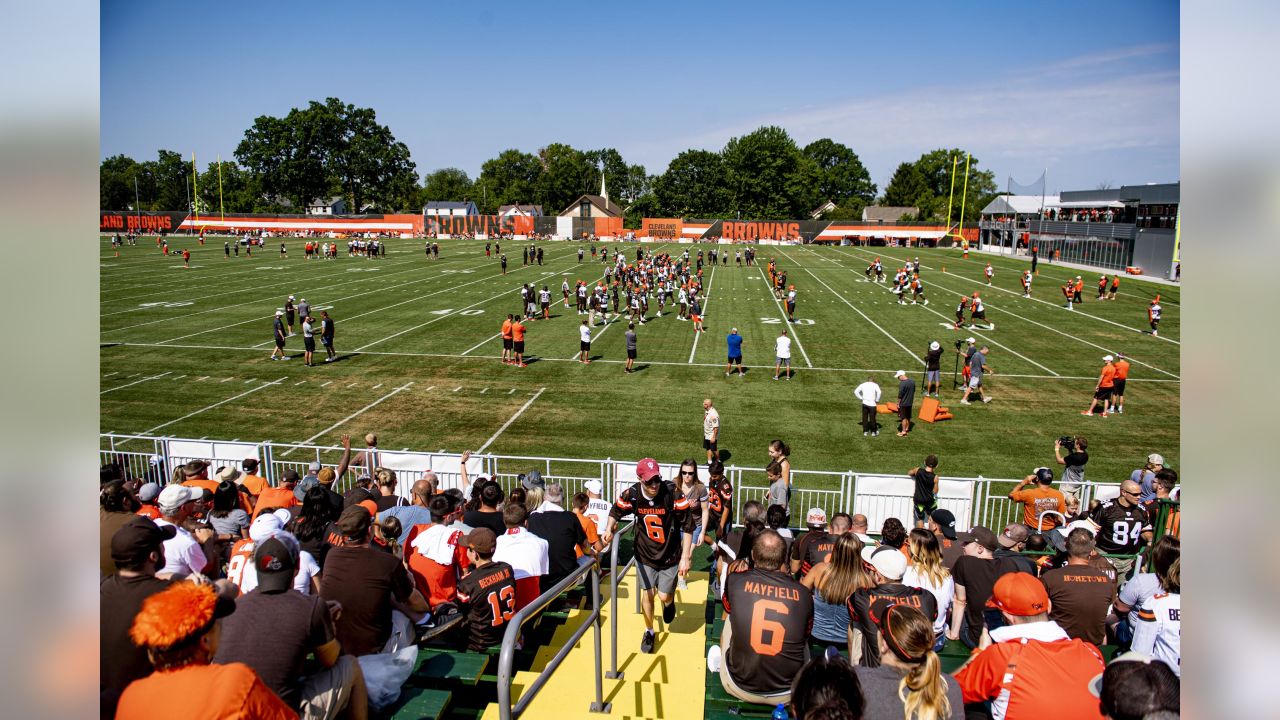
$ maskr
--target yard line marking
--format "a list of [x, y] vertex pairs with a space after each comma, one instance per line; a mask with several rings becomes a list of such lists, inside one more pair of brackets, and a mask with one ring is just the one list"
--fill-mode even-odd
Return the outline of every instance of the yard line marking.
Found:
[[104, 379], [108, 377], [119, 374], [119, 371], [113, 371], [102, 376]]
[[383, 386], [382, 382], [372, 387], [371, 389], [375, 390]]
[[356, 386], [359, 383], [352, 383], [348, 385], [347, 388], [351, 388]]
[[[1021, 297], [1022, 293], [995, 285], [988, 286], [978, 280], [944, 270], [938, 270], [943, 274], [959, 278], [963, 281], [973, 283], [981, 287], [985, 287]], [[1148, 333], [1140, 328], [1135, 328], [1098, 316], [1082, 311], [1072, 311], [1078, 316], [1084, 317], [1110, 324], [1123, 329], [1142, 334]], [[1055, 303], [1033, 297], [1027, 299], [1053, 307], [1066, 310]], [[1156, 339], [1166, 341], [1180, 346], [1180, 341], [1157, 335]], [[922, 267], [933, 269], [929, 266], [923, 264]]]
[[219, 382], [224, 383], [230, 381], [236, 378], [232, 377], [229, 377]]
[[196, 381], [202, 381], [207, 379], [211, 376], [201, 376], [197, 378], [196, 377]]
[[[708, 280], [705, 296], [705, 302], [702, 308], [704, 316], [706, 309], [709, 305], [711, 287], [713, 283], [715, 272], [715, 268], [713, 268]], [[686, 364], [692, 364], [696, 351], [699, 339], [703, 332], [694, 332], [694, 339], [689, 357], [689, 359]]]
[[[499, 359], [498, 355], [485, 356], [481, 355], [463, 356], [454, 354], [383, 351], [368, 351], [362, 354], [380, 356], [461, 359], [489, 362]], [[120, 343], [129, 346], [179, 348], [253, 352], [255, 348], [239, 346], [184, 345], [159, 345], [144, 343]], [[1055, 380], [1075, 380], [1097, 382], [1097, 376], [1065, 376], [999, 373], [1002, 378], [1021, 378]], [[833, 372], [870, 372], [890, 375], [896, 370], [872, 368], [821, 367], [816, 365], [813, 370]], [[1170, 380], [1129, 377], [1128, 383], [1138, 382], [1180, 384], [1180, 378]], [[688, 363], [664, 361], [646, 360], [647, 364], [688, 367]], [[723, 364], [711, 363], [693, 363], [693, 367], [723, 368]], [[574, 362], [576, 361], [549, 357], [540, 357], [539, 362]], [[773, 365], [752, 365], [744, 363], [744, 367], [772, 370]], [[623, 364], [625, 360], [603, 359], [595, 362]]]
[[321, 387], [326, 387], [334, 382], [333, 380], [323, 383]]
[[[409, 388], [414, 383], [411, 381], [403, 385], [394, 389], [390, 392], [374, 401], [364, 407], [298, 444], [304, 445], [308, 444], [348, 422], [384, 401]], [[281, 455], [282, 457], [291, 453], [297, 448], [295, 447], [285, 451]]]
[[516, 388], [512, 388], [508, 393], [508, 395], [513, 394], [516, 392]]
[[459, 392], [462, 388], [462, 386], [457, 386], [459, 387], [455, 387], [452, 392]]
[[166, 422], [144, 431], [136, 434], [141, 435], [149, 435], [160, 429], [205, 412], [248, 395], [278, 384], [284, 381], [288, 377], [284, 377], [274, 381], [259, 385], [244, 392], [187, 414], [173, 420]]
[[489, 388], [485, 387], [487, 388], [483, 388], [480, 392], [482, 394], [484, 394], [488, 392]]
[[[834, 295], [888, 337], [911, 357], [922, 365], [926, 363], [890, 333], [855, 306], [842, 296], [840, 295], [824, 281], [819, 278], [807, 268], [802, 268]], [[781, 251], [779, 252], [790, 260], [790, 256]]]
[[305, 379], [295, 383], [295, 386], [298, 386], [307, 382]]
[[170, 374], [172, 371], [167, 371], [158, 375], [143, 378], [139, 380], [105, 390], [101, 391], [99, 395], [102, 395], [141, 383], [160, 378]]
[[125, 379], [129, 379], [135, 377], [136, 377], [142, 373], [134, 373], [130, 375]]
[[522, 415], [547, 388], [544, 386], [537, 391], [521, 408], [498, 429], [481, 447], [476, 450], [476, 454], [482, 454], [512, 423]]
[[[812, 368], [812, 364], [804, 348], [795, 325], [787, 320], [786, 314], [780, 301], [775, 297], [771, 288], [766, 287], [766, 290], [780, 312], [780, 316], [784, 324], [790, 326], [790, 331], [789, 335], [793, 337], [803, 356], [807, 367]], [[768, 277], [763, 267], [757, 266], [768, 286]]]
[[188, 376], [185, 374], [183, 375], [177, 376], [173, 378], [170, 379], [174, 380], [179, 380]]
[[490, 337], [488, 337], [462, 353], [463, 356], [467, 355], [471, 352], [479, 348], [485, 344], [501, 336], [501, 332], [499, 332]]
[[[1002, 349], [1048, 372], [1052, 375], [1058, 376], [1059, 374], [1046, 366], [992, 339], [987, 335], [971, 327], [967, 331], [972, 333], [975, 337], [980, 338], [984, 341]], [[948, 320], [945, 315], [927, 306], [921, 306], [926, 310], [936, 315], [944, 320]], [[890, 292], [893, 290], [885, 285], [875, 285], [881, 289]], [[850, 272], [856, 273], [855, 269], [845, 267]]]
[[[1010, 316], [1038, 326], [1103, 351], [1110, 353], [1111, 349], [1084, 339], [1078, 336], [1067, 333], [1024, 316], [1005, 310], [1001, 310]], [[1144, 362], [1126, 354], [1126, 356], [1130, 361], [1174, 378], [1180, 379], [1179, 375], [1162, 369]], [[974, 332], [975, 336], [981, 337], [978, 332]], [[934, 312], [945, 319], [946, 316]], [[994, 305], [990, 305], [994, 309], [998, 309]], [[995, 343], [984, 337], [989, 342]], [[853, 269], [848, 269], [853, 273]]]
[[249, 384], [255, 381], [253, 380], [255, 379], [247, 379], [245, 382], [245, 384]]

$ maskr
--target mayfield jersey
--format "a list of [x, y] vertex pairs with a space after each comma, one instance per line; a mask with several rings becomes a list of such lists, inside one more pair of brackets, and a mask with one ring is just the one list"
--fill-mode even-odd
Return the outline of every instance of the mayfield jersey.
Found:
[[798, 556], [801, 563], [800, 568], [800, 573], [803, 577], [815, 566], [828, 559], [834, 547], [836, 536], [823, 532], [812, 532], [804, 536], [813, 538], [806, 542]]
[[729, 574], [725, 581], [723, 602], [732, 630], [732, 639], [724, 660], [732, 677], [746, 691], [763, 694], [773, 694], [790, 687], [794, 676], [806, 662], [808, 637], [813, 617], [813, 593], [783, 572], [753, 569]]
[[1123, 506], [1116, 500], [1107, 500], [1090, 514], [1090, 519], [1100, 527], [1096, 537], [1098, 550], [1107, 554], [1132, 554], [1137, 552], [1140, 545], [1142, 532], [1152, 530], [1146, 509], [1139, 505]]
[[1149, 307], [1149, 314], [1150, 320], [1155, 321], [1159, 321], [1161, 318], [1161, 305], [1156, 304]]
[[501, 644], [507, 623], [515, 613], [516, 585], [513, 568], [505, 562], [494, 562], [479, 568], [475, 568], [457, 583], [457, 600], [465, 608], [468, 630], [468, 650], [476, 651]]
[[681, 531], [691, 533], [694, 528], [688, 500], [678, 491], [673, 483], [663, 481], [654, 497], [647, 497], [640, 482], [621, 492], [609, 514], [617, 521], [629, 515], [635, 515], [639, 525], [635, 538], [635, 554], [638, 561], [648, 566], [663, 569], [675, 566], [679, 561], [682, 549]]

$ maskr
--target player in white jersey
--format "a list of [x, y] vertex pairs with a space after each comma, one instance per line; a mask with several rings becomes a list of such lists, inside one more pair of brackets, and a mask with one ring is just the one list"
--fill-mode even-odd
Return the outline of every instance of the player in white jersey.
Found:
[[549, 319], [549, 306], [551, 299], [551, 294], [548, 287], [545, 284], [539, 294], [539, 300], [542, 313], [543, 319]]
[[1024, 270], [1021, 281], [1024, 291], [1023, 298], [1031, 298], [1032, 274], [1030, 270]]
[[[1180, 677], [1180, 592], [1159, 592], [1136, 610], [1137, 619], [1131, 644], [1131, 649], [1165, 662]], [[1175, 568], [1180, 563], [1175, 560]]]
[[688, 321], [688, 294], [686, 288], [682, 286], [679, 290], [678, 298], [679, 312], [677, 319], [683, 321]]
[[1160, 322], [1162, 309], [1158, 301], [1158, 296], [1151, 301], [1148, 310], [1148, 316], [1152, 337], [1158, 336], [1158, 326]]
[[986, 284], [990, 287], [994, 275], [994, 271], [991, 264], [988, 262], [984, 270], [984, 274], [986, 278]]
[[587, 288], [584, 282], [579, 281], [576, 292], [577, 298], [577, 313], [581, 315], [586, 313], [587, 297]]
[[796, 305], [797, 295], [794, 285], [790, 285], [786, 297], [786, 309], [789, 322], [793, 323], [795, 322], [794, 315]]
[[923, 284], [919, 279], [918, 275], [914, 275], [909, 285], [912, 291], [912, 305], [922, 301], [924, 305], [928, 305], [929, 301], [924, 295], [924, 288]]
[[580, 350], [578, 359], [581, 363], [588, 364], [591, 362], [589, 356], [592, 337], [592, 332], [587, 320], [584, 320], [580, 326]]
[[566, 276], [563, 280], [562, 284], [563, 304], [564, 308], [568, 309], [569, 303], [570, 287]]
[[985, 316], [985, 307], [977, 291], [973, 293], [970, 309], [970, 322], [976, 327], [979, 320], [988, 325], [983, 329], [990, 330], [996, 329], [994, 323], [989, 323]]

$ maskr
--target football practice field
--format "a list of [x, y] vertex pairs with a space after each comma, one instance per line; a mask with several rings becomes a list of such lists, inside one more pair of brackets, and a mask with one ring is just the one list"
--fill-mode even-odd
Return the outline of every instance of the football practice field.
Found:
[[[1039, 465], [1054, 466], [1053, 441], [1068, 434], [1089, 440], [1088, 480], [1119, 481], [1155, 451], [1179, 468], [1180, 288], [1123, 276], [1117, 301], [1095, 302], [1098, 273], [1040, 263], [1031, 299], [1023, 299], [1019, 278], [1026, 260], [949, 249], [756, 246], [759, 267], [708, 265], [704, 272], [705, 334], [650, 304], [649, 321], [638, 328], [637, 373], [624, 374], [626, 321], [594, 327], [590, 365], [576, 362], [582, 316], [561, 304], [561, 279], [597, 281], [606, 269], [598, 260], [577, 262], [577, 242], [543, 242], [545, 264], [521, 267], [521, 242], [502, 241], [509, 272], [501, 276], [498, 259], [485, 257], [483, 241], [440, 240], [440, 259], [426, 259], [420, 240], [390, 240], [385, 258], [349, 257], [342, 239], [337, 260], [303, 260], [302, 239], [288, 239], [289, 257], [280, 258], [278, 238], [248, 256], [224, 258], [222, 238], [173, 238], [166, 258], [150, 236], [113, 254], [108, 237], [100, 237], [100, 399], [102, 432], [217, 439], [337, 444], [341, 436], [377, 432], [383, 448], [563, 457], [706, 461], [701, 445], [702, 398], [712, 398], [722, 417], [721, 446], [727, 464], [764, 467], [767, 442], [777, 437], [790, 444], [794, 469], [902, 473], [936, 452], [941, 475], [1018, 479]], [[908, 438], [895, 437], [896, 416], [881, 415], [881, 435], [864, 439], [852, 389], [871, 375], [890, 402], [896, 398], [895, 370], [903, 369], [917, 381], [916, 409], [923, 401], [923, 356], [934, 339], [944, 344], [942, 401], [955, 419], [932, 424], [917, 421]], [[289, 361], [271, 361], [273, 315], [291, 293], [334, 318], [339, 361], [326, 364], [319, 342], [315, 368], [303, 366], [300, 319], [288, 341]], [[525, 369], [500, 364], [499, 326], [506, 315], [520, 310], [519, 286], [526, 282], [552, 290], [551, 318], [527, 323]], [[971, 336], [991, 347], [986, 388], [994, 402], [964, 406], [952, 384], [955, 341]], [[1132, 361], [1123, 415], [1084, 418], [1105, 355], [1119, 352]], [[906, 258], [919, 255], [928, 305], [897, 305], [888, 284], [867, 283], [863, 270], [880, 256], [889, 279]], [[979, 290], [994, 330], [951, 329], [959, 297]], [[773, 257], [799, 293], [795, 325], [767, 287], [765, 265]], [[785, 327], [791, 332], [794, 380], [773, 382], [774, 340]], [[735, 326], [744, 338], [746, 377], [725, 377], [726, 335]], [[713, 245], [606, 243], [634, 261], [637, 246], [653, 253], [709, 250]], [[1084, 276], [1086, 302], [1067, 312], [1059, 287], [1077, 274]], [[1164, 313], [1158, 338], [1147, 334], [1147, 303], [1158, 292]], [[989, 288], [982, 271], [988, 259], [996, 270]], [[183, 267], [182, 248], [193, 251], [189, 269]]]

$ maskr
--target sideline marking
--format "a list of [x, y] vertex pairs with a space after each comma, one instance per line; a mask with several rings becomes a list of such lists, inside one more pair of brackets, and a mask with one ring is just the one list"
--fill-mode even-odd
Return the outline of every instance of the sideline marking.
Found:
[[520, 417], [547, 388], [543, 386], [477, 450], [475, 454], [482, 454], [514, 421]]
[[[396, 388], [387, 394], [374, 401], [368, 405], [300, 443], [304, 445], [310, 443], [353, 419], [363, 413], [393, 396], [413, 385], [413, 380], [403, 385]], [[281, 454], [282, 457], [291, 453], [297, 448], [292, 448]]]

